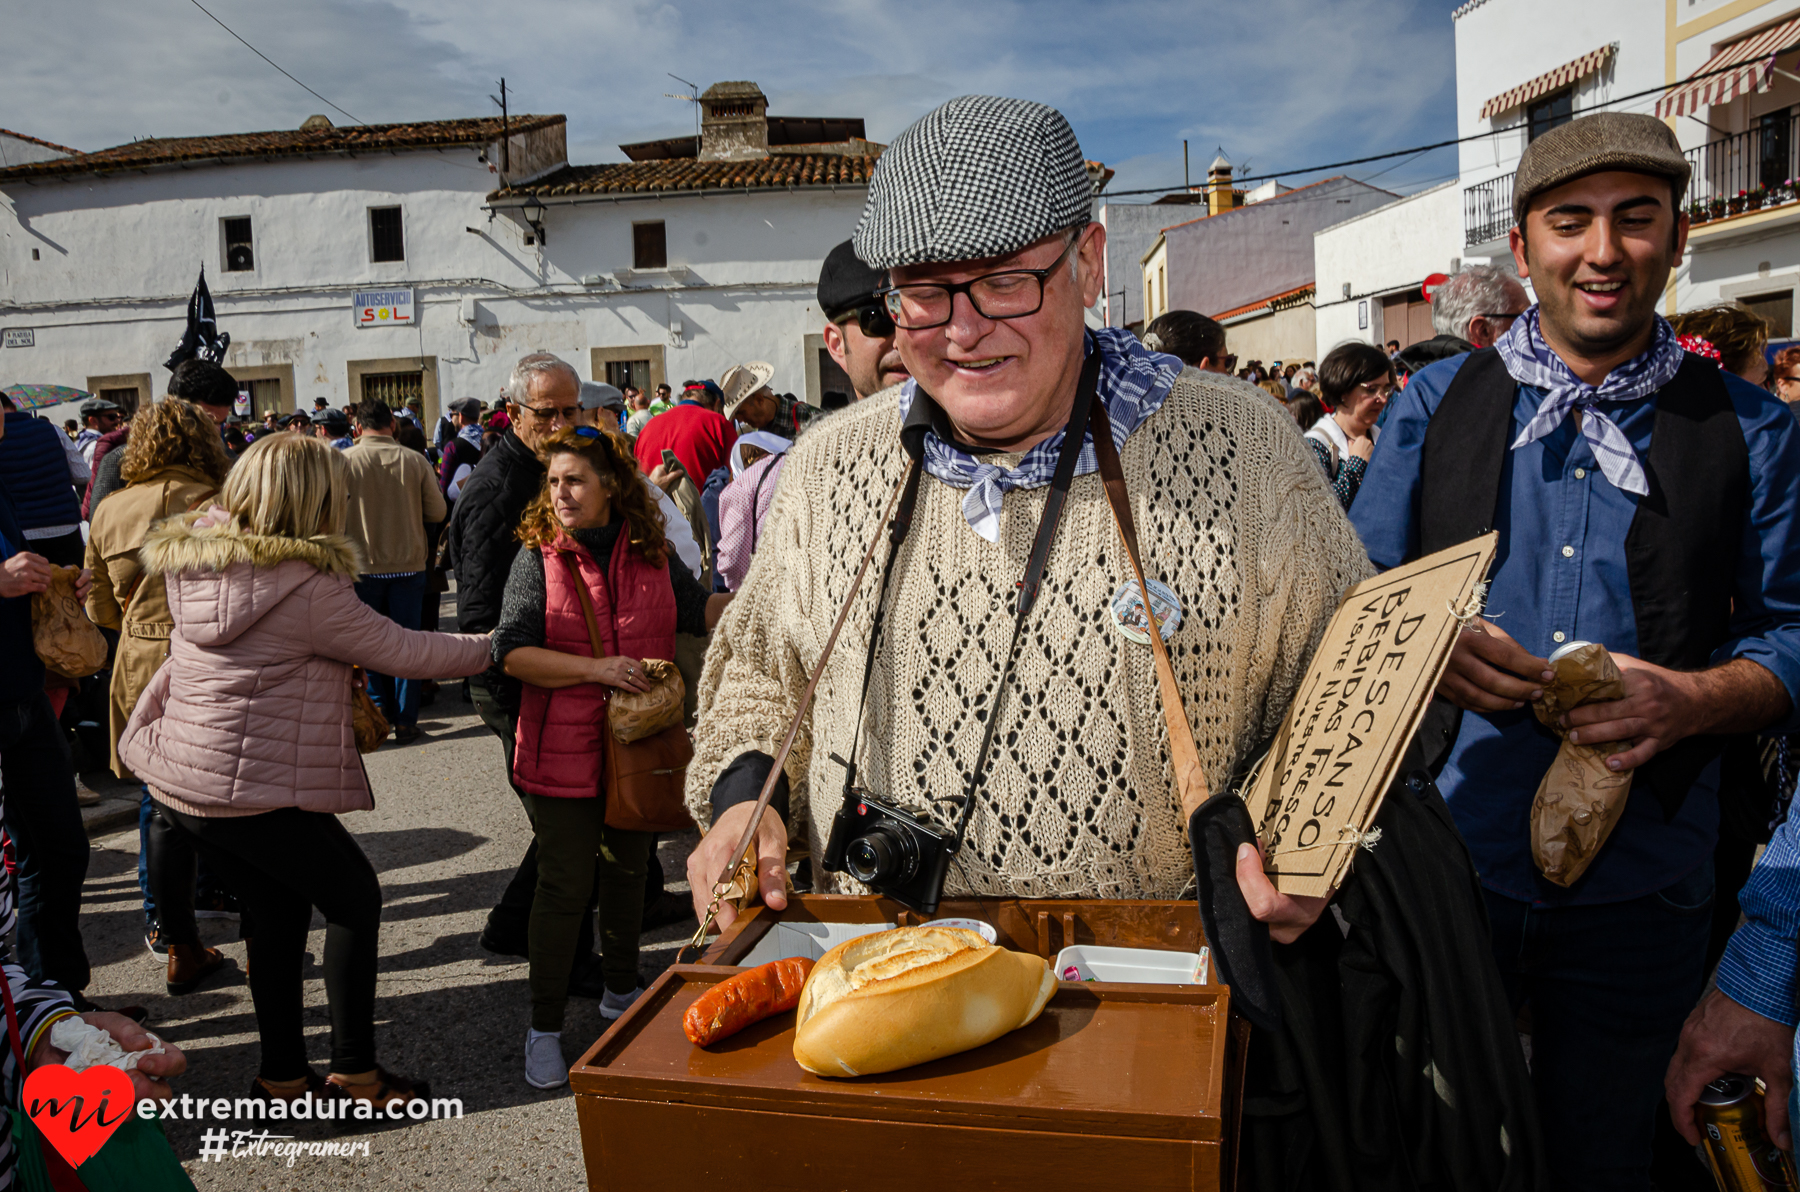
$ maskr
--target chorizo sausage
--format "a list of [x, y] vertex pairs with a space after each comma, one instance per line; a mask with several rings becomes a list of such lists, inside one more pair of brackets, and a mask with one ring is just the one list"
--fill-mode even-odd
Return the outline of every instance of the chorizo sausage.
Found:
[[683, 1018], [683, 1029], [689, 1040], [697, 1046], [707, 1046], [777, 1013], [794, 1009], [814, 963], [810, 958], [788, 958], [765, 964], [730, 977], [706, 992], [689, 1007]]

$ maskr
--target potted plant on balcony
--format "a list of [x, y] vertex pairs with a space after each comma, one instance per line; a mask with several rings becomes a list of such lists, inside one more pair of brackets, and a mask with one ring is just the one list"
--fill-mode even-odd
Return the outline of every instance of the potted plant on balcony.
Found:
[[1744, 211], [1747, 198], [1747, 191], [1741, 189], [1737, 195], [1728, 200], [1728, 213], [1734, 216]]
[[1728, 209], [1727, 200], [1715, 197], [1707, 202], [1711, 218], [1715, 220], [1721, 219], [1726, 216]]
[[1709, 221], [1712, 217], [1711, 207], [1709, 203], [1703, 200], [1697, 200], [1687, 205], [1686, 212], [1690, 219], [1690, 223], [1694, 225], [1702, 224]]
[[1760, 210], [1768, 196], [1768, 189], [1761, 184], [1749, 190], [1744, 193], [1746, 209], [1751, 211]]

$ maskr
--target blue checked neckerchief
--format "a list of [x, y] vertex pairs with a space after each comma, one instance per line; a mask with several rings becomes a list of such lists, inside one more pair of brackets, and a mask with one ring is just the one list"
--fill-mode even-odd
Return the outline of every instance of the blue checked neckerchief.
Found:
[[[962, 514], [977, 534], [991, 542], [998, 541], [1003, 495], [1009, 491], [1049, 485], [1066, 433], [1066, 429], [1033, 447], [1010, 469], [987, 463], [956, 449], [929, 431], [923, 439], [923, 469], [947, 485], [968, 490], [962, 504]], [[1149, 351], [1129, 330], [1104, 328], [1087, 331], [1086, 352], [1100, 351], [1102, 358], [1096, 396], [1105, 403], [1116, 446], [1122, 448], [1127, 437], [1165, 401], [1184, 365], [1178, 357]], [[1097, 458], [1089, 434], [1077, 456], [1076, 476], [1097, 472]], [[905, 382], [899, 400], [899, 416], [904, 423], [918, 389], [916, 381]]]
[[1580, 428], [1605, 478], [1620, 490], [1647, 497], [1649, 490], [1644, 470], [1628, 437], [1608, 416], [1597, 408], [1597, 403], [1635, 401], [1650, 397], [1675, 377], [1685, 355], [1669, 322], [1655, 315], [1655, 335], [1649, 350], [1612, 370], [1597, 388], [1580, 381], [1543, 340], [1539, 326], [1539, 306], [1533, 305], [1494, 345], [1514, 381], [1545, 391], [1539, 409], [1511, 445], [1515, 450], [1553, 432], [1571, 410], [1582, 410]]

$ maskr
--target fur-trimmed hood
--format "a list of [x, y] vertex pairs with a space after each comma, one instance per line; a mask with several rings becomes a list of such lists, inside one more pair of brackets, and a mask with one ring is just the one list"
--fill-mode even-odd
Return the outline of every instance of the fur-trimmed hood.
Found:
[[234, 522], [218, 526], [197, 524], [202, 514], [192, 513], [169, 518], [151, 528], [140, 555], [146, 573], [165, 577], [171, 613], [186, 639], [214, 647], [234, 640], [302, 587], [323, 577], [347, 584], [357, 577], [363, 563], [356, 545], [342, 535], [322, 535], [307, 539], [251, 534]]
[[166, 519], [150, 529], [141, 552], [143, 567], [152, 574], [170, 575], [193, 571], [221, 572], [238, 563], [248, 563], [257, 568], [270, 569], [290, 560], [303, 562], [326, 574], [341, 574], [353, 579], [360, 573], [362, 562], [356, 545], [344, 535], [322, 535], [307, 539], [248, 533], [235, 522], [220, 526], [197, 526], [201, 513], [188, 513]]

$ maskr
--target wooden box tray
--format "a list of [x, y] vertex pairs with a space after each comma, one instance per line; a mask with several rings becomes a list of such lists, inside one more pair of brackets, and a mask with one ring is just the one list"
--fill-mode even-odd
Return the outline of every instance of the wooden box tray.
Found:
[[[1231, 1016], [1229, 990], [1221, 985], [1062, 984], [1034, 1023], [978, 1049], [893, 1073], [850, 1079], [813, 1077], [793, 1061], [793, 1015], [778, 1015], [708, 1049], [694, 1048], [681, 1033], [681, 1017], [698, 996], [739, 969], [729, 963], [672, 966], [584, 1055], [571, 1071], [590, 1189], [792, 1189], [807, 1192], [1054, 1188], [1212, 1189], [1231, 1188], [1246, 1027]], [[1033, 952], [1078, 943], [1194, 948], [1200, 936], [1192, 903], [988, 902], [943, 904], [939, 917], [980, 917], [998, 926], [1002, 944]], [[779, 924], [876, 924], [904, 921], [901, 908], [873, 897], [796, 896], [785, 913], [760, 909], [739, 919], [707, 956], [744, 955]]]

